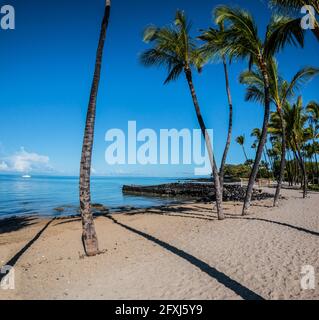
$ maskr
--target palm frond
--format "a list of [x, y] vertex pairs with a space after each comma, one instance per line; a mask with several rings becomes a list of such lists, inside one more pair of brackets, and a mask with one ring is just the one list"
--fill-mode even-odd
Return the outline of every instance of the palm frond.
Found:
[[258, 33], [257, 26], [252, 17], [248, 12], [241, 9], [233, 8], [226, 6], [218, 6], [214, 11], [215, 23], [225, 25], [225, 31], [220, 31], [216, 42], [215, 43], [215, 51], [219, 51], [220, 56], [228, 56], [231, 62], [234, 59], [247, 59], [251, 60], [251, 57], [257, 55], [261, 49], [261, 43], [258, 37]]
[[205, 58], [197, 48], [197, 44], [190, 35], [191, 23], [187, 21], [186, 16], [183, 11], [177, 11], [174, 19], [174, 23], [160, 28], [153, 25], [146, 28], [144, 32], [143, 40], [153, 46], [149, 49], [145, 50], [140, 57], [140, 61], [143, 65], [148, 67], [151, 66], [166, 67], [168, 75], [164, 83], [166, 84], [177, 79], [184, 69], [194, 67], [200, 72], [205, 61]]
[[246, 101], [255, 102], [259, 103], [263, 105], [265, 100], [265, 98], [264, 91], [259, 88], [255, 86], [250, 86], [246, 89], [245, 100]]
[[236, 142], [240, 145], [243, 146], [245, 142], [245, 136], [243, 135], [241, 135], [236, 138]]
[[318, 68], [310, 67], [304, 67], [295, 74], [292, 80], [287, 88], [286, 92], [282, 99], [284, 99], [292, 97], [295, 93], [295, 91], [300, 91], [302, 85], [304, 85], [314, 78], [315, 76], [319, 74], [319, 70]]
[[264, 53], [265, 57], [270, 57], [282, 49], [285, 45], [290, 44], [297, 46], [297, 45], [304, 46], [304, 36], [305, 30], [302, 29], [300, 25], [300, 18], [292, 18], [284, 16], [278, 16], [274, 15], [267, 29], [266, 38], [264, 48]]
[[175, 65], [174, 66], [169, 72], [169, 74], [164, 83], [164, 84], [168, 84], [169, 82], [174, 81], [179, 77], [183, 70], [183, 65], [179, 64]]
[[300, 0], [270, 0], [270, 7], [273, 9], [277, 9], [282, 12], [285, 13], [299, 13], [301, 8], [305, 5], [310, 5], [314, 7], [318, 14], [318, 5], [319, 5], [317, 0], [306, 0], [308, 1]]

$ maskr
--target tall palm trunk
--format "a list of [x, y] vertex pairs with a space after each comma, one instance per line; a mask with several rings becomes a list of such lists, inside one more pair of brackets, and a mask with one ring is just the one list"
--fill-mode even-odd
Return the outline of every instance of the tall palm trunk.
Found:
[[242, 145], [243, 152], [245, 157], [246, 161], [248, 161], [248, 159], [245, 149], [244, 145]]
[[[266, 142], [265, 146], [266, 160], [267, 158], [266, 162], [269, 168], [272, 172], [271, 171], [271, 176], [274, 180], [274, 164], [270, 155], [269, 156], [269, 151], [267, 147], [267, 143]], [[270, 175], [270, 174], [269, 170], [267, 170], [269, 175]]]
[[204, 137], [209, 157], [213, 173], [214, 179], [215, 189], [216, 201], [216, 205], [218, 217], [219, 221], [225, 219], [223, 211], [222, 204], [223, 199], [221, 191], [220, 180], [216, 163], [215, 158], [213, 153], [211, 140], [207, 132], [206, 128], [201, 112], [196, 94], [193, 82], [191, 69], [189, 67], [185, 67], [184, 71], [186, 76], [187, 81], [189, 86], [195, 109], [197, 117], [202, 133]]
[[307, 196], [307, 189], [308, 181], [306, 169], [304, 161], [302, 157], [301, 151], [296, 138], [294, 134], [293, 137], [293, 141], [295, 145], [296, 149], [296, 151], [295, 155], [300, 168], [302, 173], [302, 180], [303, 194], [303, 198], [306, 198]]
[[[317, 180], [317, 184], [319, 184], [319, 169], [317, 156], [317, 152], [315, 151], [317, 151], [315, 148], [314, 153], [314, 157], [316, 168], [316, 174]], [[315, 141], [313, 138], [313, 144], [315, 147]]]
[[269, 167], [270, 167], [266, 152], [267, 152], [267, 148], [266, 150], [265, 148], [263, 152], [264, 156], [266, 168], [266, 171], [269, 178], [270, 174]]
[[287, 153], [287, 146], [286, 144], [286, 148], [287, 160], [288, 160], [287, 164], [286, 168], [287, 166], [287, 171], [289, 186], [292, 186], [293, 185], [293, 181], [292, 166], [292, 160], [290, 159], [290, 155], [288, 151]]
[[281, 156], [280, 169], [278, 182], [274, 199], [274, 206], [278, 206], [280, 194], [284, 177], [286, 162], [286, 132], [285, 121], [283, 116], [283, 112], [281, 108], [278, 108], [278, 111], [280, 118], [282, 133], [282, 143]]
[[229, 106], [229, 114], [228, 131], [226, 143], [222, 159], [219, 173], [220, 179], [221, 192], [223, 195], [224, 181], [224, 173], [227, 157], [231, 142], [232, 131], [233, 119], [233, 107], [231, 93], [230, 89], [229, 78], [226, 59], [223, 56], [223, 62], [225, 77], [226, 86], [226, 90]]
[[317, 184], [319, 184], [319, 170], [318, 161], [316, 153], [315, 154], [316, 171], [317, 179]]
[[247, 215], [251, 202], [254, 184], [257, 176], [260, 162], [265, 144], [266, 144], [268, 127], [269, 122], [270, 110], [270, 89], [269, 78], [266, 64], [260, 56], [259, 58], [259, 63], [263, 76], [264, 83], [265, 103], [265, 110], [264, 115], [263, 126], [260, 140], [258, 146], [256, 156], [250, 177], [248, 185], [245, 199], [243, 208], [242, 215]]
[[310, 158], [309, 156], [309, 161], [310, 161], [309, 163], [311, 167], [312, 175], [312, 183], [314, 186], [315, 182], [315, 168], [314, 164], [313, 157], [312, 155]]
[[105, 10], [102, 23], [96, 58], [95, 69], [88, 106], [82, 151], [80, 167], [80, 182], [79, 186], [80, 208], [83, 229], [82, 238], [85, 251], [88, 256], [96, 255], [99, 251], [98, 246], [98, 241], [91, 209], [91, 199], [90, 184], [91, 164], [93, 143], [96, 111], [96, 103], [100, 78], [103, 53], [106, 35], [107, 26], [109, 21], [111, 5], [111, 0], [106, 0]]

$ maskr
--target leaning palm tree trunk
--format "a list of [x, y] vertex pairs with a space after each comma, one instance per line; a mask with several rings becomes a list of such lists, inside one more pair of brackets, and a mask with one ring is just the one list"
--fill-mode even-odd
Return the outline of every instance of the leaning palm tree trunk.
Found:
[[216, 199], [216, 205], [218, 217], [219, 221], [225, 219], [222, 206], [222, 200], [223, 200], [221, 191], [220, 180], [216, 163], [215, 158], [213, 153], [211, 141], [209, 135], [207, 132], [206, 128], [200, 109], [193, 82], [192, 77], [192, 73], [190, 68], [185, 67], [185, 73], [187, 81], [189, 86], [193, 101], [197, 117], [202, 133], [204, 137], [209, 157], [213, 173], [214, 179]]
[[317, 183], [318, 185], [319, 183], [319, 169], [317, 156], [316, 152], [314, 155], [315, 159], [316, 169]]
[[302, 178], [303, 194], [303, 198], [306, 198], [307, 196], [308, 179], [307, 174], [305, 163], [305, 162], [302, 156], [301, 151], [296, 138], [294, 135], [293, 138], [296, 148], [297, 152], [296, 153], [296, 157], [300, 167], [302, 174]]
[[246, 151], [244, 145], [242, 145], [243, 152], [246, 160], [248, 163], [248, 157], [246, 153]]
[[274, 206], [278, 206], [280, 194], [284, 177], [286, 162], [286, 131], [284, 118], [282, 109], [278, 109], [278, 113], [279, 113], [282, 131], [282, 137], [281, 156], [280, 169], [278, 182], [274, 199]]
[[79, 187], [80, 191], [80, 211], [81, 213], [83, 230], [82, 239], [85, 251], [88, 256], [96, 255], [98, 252], [98, 242], [93, 217], [91, 210], [90, 176], [91, 172], [91, 164], [95, 122], [96, 108], [96, 103], [100, 78], [101, 69], [104, 45], [106, 36], [106, 32], [109, 20], [111, 5], [111, 0], [106, 0], [106, 4], [101, 29], [98, 47], [96, 57], [95, 71], [91, 89], [90, 98], [88, 106], [82, 151], [80, 169], [80, 183]]
[[264, 115], [263, 126], [260, 140], [258, 146], [254, 163], [251, 174], [249, 180], [245, 199], [243, 208], [242, 215], [247, 215], [251, 202], [254, 184], [257, 176], [260, 162], [265, 144], [266, 144], [268, 127], [269, 122], [270, 110], [270, 87], [269, 80], [266, 63], [263, 61], [259, 62], [263, 76], [264, 84], [265, 110]]
[[224, 69], [226, 85], [226, 90], [228, 99], [229, 107], [229, 114], [228, 131], [226, 143], [222, 159], [219, 173], [220, 179], [221, 192], [223, 195], [224, 179], [224, 173], [227, 157], [231, 142], [232, 131], [233, 119], [233, 109], [231, 93], [230, 88], [228, 72], [227, 65], [225, 57], [224, 56], [223, 61]]

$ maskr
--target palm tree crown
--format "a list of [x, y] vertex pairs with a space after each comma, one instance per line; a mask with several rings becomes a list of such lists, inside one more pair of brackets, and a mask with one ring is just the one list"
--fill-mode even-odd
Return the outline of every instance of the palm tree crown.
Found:
[[262, 59], [266, 60], [271, 57], [280, 50], [288, 43], [293, 44], [298, 44], [303, 46], [304, 42], [304, 32], [300, 27], [300, 19], [296, 19], [282, 16], [274, 16], [268, 26], [264, 42], [258, 35], [258, 28], [252, 16], [245, 10], [223, 6], [219, 6], [215, 9], [214, 13], [216, 24], [225, 24], [225, 30], [217, 34], [217, 41], [215, 41], [214, 51], [227, 56], [231, 59], [248, 59], [250, 67], [254, 64], [262, 64]]
[[245, 136], [243, 135], [241, 135], [236, 138], [236, 142], [240, 145], [243, 146], [245, 142]]
[[[278, 70], [278, 65], [274, 58], [268, 62], [268, 73], [270, 77], [270, 98], [272, 103], [280, 110], [285, 103], [285, 101], [291, 99], [297, 91], [300, 91], [302, 85], [306, 84], [317, 75], [319, 74], [319, 69], [317, 68], [308, 66], [301, 69], [294, 75], [290, 82], [289, 82], [281, 77]], [[262, 105], [265, 100], [263, 78], [262, 74], [258, 68], [252, 68], [254, 69], [242, 72], [239, 79], [239, 82], [247, 86], [245, 98], [246, 101], [258, 102]]]
[[177, 79], [183, 70], [194, 67], [200, 72], [204, 61], [203, 57], [197, 47], [194, 39], [189, 36], [191, 25], [187, 20], [185, 14], [181, 11], [177, 11], [174, 22], [174, 24], [160, 28], [153, 26], [148, 27], [144, 32], [144, 42], [153, 42], [153, 47], [145, 51], [141, 56], [141, 61], [143, 65], [148, 66], [154, 66], [154, 65], [167, 67], [168, 72], [168, 76], [165, 81], [165, 84]]

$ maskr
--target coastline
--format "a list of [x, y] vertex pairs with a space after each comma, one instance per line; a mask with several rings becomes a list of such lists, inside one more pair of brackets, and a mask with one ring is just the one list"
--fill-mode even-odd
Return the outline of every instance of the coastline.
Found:
[[266, 299], [319, 299], [318, 285], [315, 290], [301, 290], [300, 285], [300, 273], [303, 265], [314, 265], [318, 270], [319, 242], [319, 218], [316, 210], [319, 199], [319, 194], [311, 192], [308, 199], [303, 200], [300, 190], [283, 189], [283, 198], [279, 208], [271, 208], [271, 199], [253, 202], [251, 215], [244, 217], [240, 216], [241, 203], [233, 202], [225, 203], [226, 221], [218, 221], [211, 205], [193, 201], [154, 208], [124, 211], [95, 219], [100, 243], [100, 250], [105, 252], [93, 258], [83, 258], [83, 248], [81, 242], [81, 223], [78, 218], [54, 220], [39, 218], [16, 225], [14, 230], [0, 234], [0, 260], [3, 264], [15, 257], [43, 229], [38, 239], [19, 256], [15, 264], [16, 289], [8, 291], [0, 290], [0, 299], [251, 299], [259, 297]]

